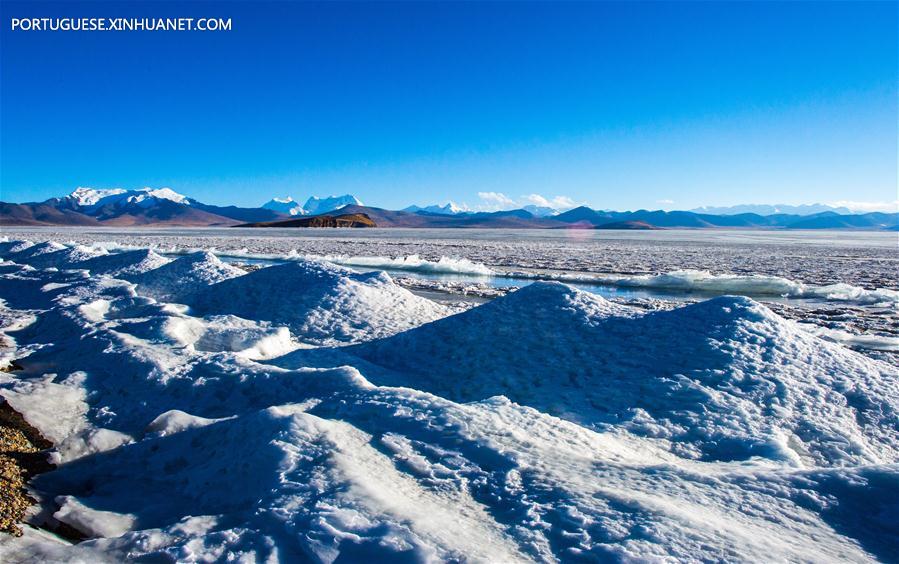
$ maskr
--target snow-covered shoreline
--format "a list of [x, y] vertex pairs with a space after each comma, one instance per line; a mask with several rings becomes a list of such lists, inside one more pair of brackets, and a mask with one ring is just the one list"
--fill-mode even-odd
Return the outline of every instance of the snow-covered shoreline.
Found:
[[[869, 561], [899, 558], [899, 535], [893, 518], [899, 510], [899, 379], [895, 366], [848, 349], [840, 332], [817, 335], [751, 299], [731, 296], [647, 309], [616, 303], [555, 281], [495, 293], [489, 303], [452, 309], [413, 294], [385, 273], [360, 273], [304, 256], [249, 272], [236, 269], [207, 249], [166, 257], [147, 249], [0, 242], [0, 293], [5, 359], [16, 359], [23, 369], [0, 375], [0, 395], [56, 446], [47, 454], [59, 467], [30, 483], [40, 504], [30, 515], [24, 538], [0, 538], [0, 559], [7, 561], [118, 561], [142, 557], [175, 560], [288, 560], [385, 559], [506, 561], [608, 560]], [[75, 546], [39, 529], [48, 522], [64, 522], [89, 538]], [[421, 268], [423, 263], [404, 259], [399, 266]]]

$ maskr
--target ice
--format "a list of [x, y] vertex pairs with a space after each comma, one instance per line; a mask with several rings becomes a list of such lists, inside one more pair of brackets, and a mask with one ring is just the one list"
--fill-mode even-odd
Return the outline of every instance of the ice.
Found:
[[835, 284], [824, 286], [819, 286], [804, 284], [781, 277], [756, 275], [715, 275], [707, 271], [681, 270], [661, 275], [599, 278], [600, 280], [623, 286], [648, 287], [727, 294], [740, 294], [758, 296], [770, 295], [797, 298], [821, 298], [826, 300], [843, 301], [872, 305], [883, 304], [899, 307], [899, 291], [884, 289], [868, 290], [847, 284]]
[[799, 326], [810, 333], [830, 341], [843, 344], [850, 347], [870, 350], [892, 352], [899, 352], [899, 338], [876, 335], [859, 335], [836, 329], [831, 329], [814, 325], [810, 323], [802, 323]]
[[[235, 276], [212, 254], [187, 255], [171, 262], [150, 251], [124, 251], [78, 263], [83, 270], [37, 269], [4, 262], [0, 271], [0, 331], [21, 370], [0, 375], [0, 395], [54, 443], [50, 458], [60, 466], [30, 481], [37, 502], [22, 538], [0, 537], [0, 560], [5, 562], [216, 561], [892, 561], [899, 559], [899, 404], [897, 369], [818, 336], [751, 299], [731, 296], [687, 303], [647, 302], [631, 308], [560, 283], [539, 282], [517, 290], [505, 288], [461, 313], [412, 294], [381, 272], [363, 273], [300, 258]], [[41, 531], [61, 520], [89, 539], [71, 546]], [[160, 294], [142, 296], [142, 285], [155, 281]], [[175, 291], [176, 272], [191, 291]]]
[[459, 273], [487, 276], [496, 275], [495, 271], [487, 266], [464, 259], [457, 259], [443, 256], [435, 261], [424, 260], [417, 255], [393, 258], [389, 257], [359, 257], [337, 256], [313, 256], [304, 257], [314, 260], [322, 260], [336, 264], [369, 268], [385, 269], [431, 273], [446, 273], [450, 274]]

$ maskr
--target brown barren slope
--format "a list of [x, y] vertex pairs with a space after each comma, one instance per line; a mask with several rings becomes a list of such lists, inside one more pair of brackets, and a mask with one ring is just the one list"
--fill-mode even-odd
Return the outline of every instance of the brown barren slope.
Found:
[[343, 227], [354, 228], [377, 227], [376, 223], [365, 213], [351, 213], [353, 214], [329, 215], [323, 215], [271, 222], [251, 223], [239, 225], [237, 227], [295, 227], [304, 228], [308, 227], [319, 228], [332, 228]]

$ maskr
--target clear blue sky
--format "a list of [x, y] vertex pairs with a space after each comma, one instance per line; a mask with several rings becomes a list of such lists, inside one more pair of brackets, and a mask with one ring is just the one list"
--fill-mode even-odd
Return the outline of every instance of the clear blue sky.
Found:
[[[675, 208], [743, 203], [880, 202], [897, 200], [897, 3], [834, 2], [648, 3], [164, 3], [2, 3], [0, 200], [36, 202], [77, 187], [168, 187], [210, 203], [258, 205], [273, 196], [353, 193], [367, 203], [392, 208], [453, 200], [475, 206], [501, 205], [499, 195], [485, 201], [478, 193], [500, 193], [517, 204], [532, 193], [612, 209]], [[231, 33], [10, 32], [10, 17], [231, 17]]]

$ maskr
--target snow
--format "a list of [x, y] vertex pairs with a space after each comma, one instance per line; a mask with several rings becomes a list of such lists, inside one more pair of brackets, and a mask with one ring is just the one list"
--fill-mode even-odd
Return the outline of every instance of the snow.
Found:
[[442, 306], [417, 296], [395, 284], [389, 276], [382, 272], [359, 274], [335, 265], [311, 261], [298, 261], [261, 269], [232, 280], [209, 287], [191, 302], [195, 311], [203, 313], [226, 313], [288, 326], [293, 334], [302, 341], [314, 344], [354, 342], [383, 337], [441, 317], [450, 312]]
[[96, 257], [105, 256], [109, 254], [103, 249], [78, 245], [73, 246], [23, 259], [20, 262], [24, 263], [36, 268], [70, 268], [78, 264]]
[[10, 241], [6, 241], [0, 242], [0, 257], [6, 259], [6, 257], [19, 253], [34, 245], [33, 242], [25, 240], [14, 240]]
[[93, 274], [106, 274], [112, 276], [129, 278], [156, 269], [172, 261], [149, 249], [139, 249], [101, 256], [71, 265], [76, 268], [82, 268], [88, 270]]
[[263, 204], [262, 208], [290, 215], [304, 215], [307, 213], [299, 203], [294, 200], [289, 196], [285, 198], [274, 198]]
[[348, 194], [341, 196], [329, 196], [324, 198], [320, 198], [315, 196], [310, 197], [303, 206], [304, 214], [315, 215], [322, 214], [337, 210], [348, 205], [354, 205], [361, 206], [365, 205], [359, 199], [354, 196]]
[[162, 188], [158, 189], [146, 188], [132, 190], [118, 189], [104, 189], [78, 188], [66, 198], [73, 206], [88, 214], [95, 210], [108, 205], [120, 206], [128, 204], [133, 204], [145, 208], [154, 206], [160, 200], [166, 200], [181, 204], [189, 205], [189, 199], [169, 188]]
[[[50, 456], [60, 466], [31, 480], [30, 487], [39, 503], [22, 538], [0, 537], [0, 560], [12, 562], [195, 561], [854, 561], [895, 561], [899, 556], [899, 378], [894, 367], [818, 337], [751, 299], [730, 296], [654, 311], [623, 306], [560, 283], [535, 283], [458, 314], [400, 288], [384, 273], [359, 274], [335, 265], [299, 259], [233, 277], [214, 254], [197, 253], [119, 278], [117, 272], [153, 256], [149, 252], [125, 251], [84, 261], [93, 270], [37, 269], [4, 263], [0, 273], [0, 331], [24, 370], [0, 375], [0, 394], [55, 444]], [[75, 545], [64, 544], [38, 527], [64, 521], [90, 538]], [[170, 283], [178, 272], [190, 291], [182, 292]], [[144, 282], [160, 291], [154, 298], [143, 293]]]
[[58, 252], [66, 249], [65, 245], [52, 241], [32, 245], [28, 245], [19, 250], [9, 252], [5, 254], [3, 258], [10, 261], [25, 264], [30, 260], [33, 260], [43, 255]]
[[[667, 311], [639, 313], [560, 284], [536, 283], [479, 307], [389, 338], [351, 348], [345, 351], [392, 371], [377, 378], [378, 383], [416, 387], [461, 402], [499, 395], [591, 427], [622, 426], [636, 433], [667, 439], [681, 456], [712, 460], [742, 460], [761, 454], [797, 463], [836, 464], [882, 463], [899, 457], [899, 387], [894, 368], [816, 338], [747, 298], [723, 297]], [[286, 367], [305, 355], [301, 350], [279, 362]]]
[[401, 211], [416, 212], [422, 212], [443, 215], [455, 215], [468, 212], [467, 207], [459, 206], [455, 202], [449, 201], [442, 206], [437, 204], [422, 207], [415, 205], [411, 205]]
[[121, 188], [107, 189], [95, 189], [83, 187], [78, 187], [67, 197], [76, 207], [88, 207], [96, 205], [101, 200], [113, 196], [123, 194], [127, 191]]
[[321, 198], [314, 196], [310, 197], [302, 206], [291, 197], [279, 198], [272, 198], [261, 207], [282, 213], [292, 215], [315, 215], [322, 214], [337, 210], [348, 205], [357, 205], [362, 206], [363, 204], [359, 199], [351, 195], [344, 195], [342, 196], [332, 196]]
[[205, 290], [207, 286], [232, 278], [244, 275], [244, 271], [224, 263], [209, 251], [200, 251], [180, 258], [157, 268], [145, 272], [131, 279], [138, 285], [138, 293], [162, 301], [172, 301], [176, 302], [190, 300], [193, 295]]
[[533, 205], [528, 205], [521, 208], [537, 217], [549, 217], [560, 214], [559, 210], [550, 207]]

